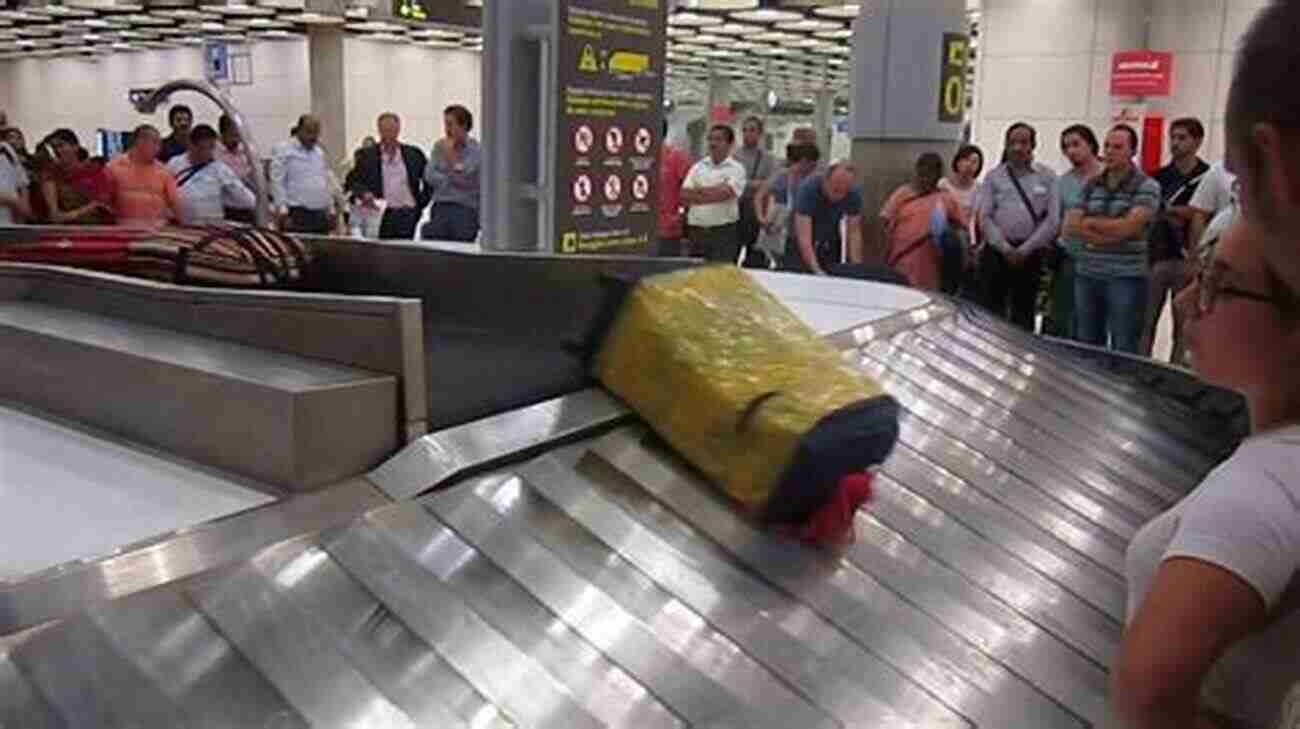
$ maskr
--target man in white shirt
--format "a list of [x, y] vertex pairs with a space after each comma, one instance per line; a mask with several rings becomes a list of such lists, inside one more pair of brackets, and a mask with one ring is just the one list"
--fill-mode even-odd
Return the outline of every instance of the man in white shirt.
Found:
[[176, 178], [181, 208], [180, 212], [181, 222], [191, 225], [224, 222], [227, 208], [249, 209], [257, 204], [255, 196], [228, 165], [214, 157], [218, 137], [216, 131], [205, 123], [191, 129], [189, 149], [186, 154], [174, 157], [167, 164], [168, 171]]
[[318, 143], [321, 127], [319, 119], [312, 114], [301, 116], [293, 132], [293, 139], [276, 145], [272, 153], [270, 183], [280, 230], [287, 232], [327, 234], [336, 229], [337, 215], [328, 160]]
[[1205, 232], [1210, 221], [1223, 210], [1235, 204], [1234, 188], [1237, 178], [1226, 167], [1223, 161], [1211, 166], [1210, 170], [1205, 174], [1188, 203], [1188, 207], [1192, 209], [1192, 219], [1188, 227], [1187, 248], [1188, 256], [1194, 258], [1198, 248], [1205, 243]]
[[709, 155], [694, 164], [683, 183], [682, 200], [688, 207], [688, 235], [695, 253], [711, 261], [737, 263], [740, 253], [738, 222], [740, 217], [739, 200], [746, 187], [746, 175], [744, 167], [730, 156], [734, 140], [734, 131], [726, 125], [716, 125], [708, 132]]

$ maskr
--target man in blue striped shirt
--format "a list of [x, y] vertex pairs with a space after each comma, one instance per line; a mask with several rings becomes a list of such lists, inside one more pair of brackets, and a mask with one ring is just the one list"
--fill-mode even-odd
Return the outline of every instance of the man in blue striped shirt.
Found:
[[1127, 353], [1138, 353], [1145, 316], [1150, 273], [1147, 250], [1151, 228], [1161, 205], [1160, 185], [1138, 169], [1133, 160], [1138, 144], [1138, 135], [1131, 127], [1122, 124], [1113, 128], [1106, 138], [1104, 146], [1105, 168], [1103, 174], [1086, 185], [1081, 203], [1066, 213], [1065, 236], [1084, 242], [1085, 246], [1076, 257], [1075, 305], [1078, 340], [1103, 348], [1109, 342], [1112, 349]]

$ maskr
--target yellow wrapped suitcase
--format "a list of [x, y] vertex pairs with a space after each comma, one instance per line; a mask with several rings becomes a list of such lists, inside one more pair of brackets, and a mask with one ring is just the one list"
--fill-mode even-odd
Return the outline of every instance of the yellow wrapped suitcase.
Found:
[[844, 361], [839, 353], [745, 272], [731, 266], [709, 266], [646, 277], [620, 290], [595, 349], [593, 369], [603, 384], [638, 413], [671, 446], [749, 511], [771, 523], [802, 524], [831, 499], [842, 477], [881, 463], [897, 439], [897, 403], [869, 376]]

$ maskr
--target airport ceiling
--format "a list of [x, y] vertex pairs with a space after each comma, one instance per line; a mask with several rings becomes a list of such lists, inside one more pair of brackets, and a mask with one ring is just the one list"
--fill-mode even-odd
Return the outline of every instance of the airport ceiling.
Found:
[[[338, 13], [306, 10], [320, 5], [302, 0], [227, 0], [217, 3], [188, 0], [64, 0], [54, 3], [37, 0], [0, 13], [0, 60], [33, 57], [81, 56], [91, 58], [104, 54], [201, 44], [212, 39], [234, 43], [300, 37], [313, 25], [337, 25], [352, 33], [381, 42], [408, 43], [426, 47], [480, 51], [481, 0], [391, 0], [393, 8], [375, 9], [376, 0], [346, 8], [340, 1]], [[667, 97], [680, 104], [707, 100], [710, 77], [730, 77], [732, 97], [762, 103], [772, 91], [783, 100], [806, 104], [823, 88], [842, 100], [848, 95], [851, 60], [851, 24], [861, 11], [860, 3], [829, 0], [677, 0], [669, 17]]]

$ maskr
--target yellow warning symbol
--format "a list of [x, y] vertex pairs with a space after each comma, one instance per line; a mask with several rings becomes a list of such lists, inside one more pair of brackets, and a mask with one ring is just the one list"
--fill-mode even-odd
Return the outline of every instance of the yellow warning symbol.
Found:
[[568, 232], [563, 235], [562, 239], [561, 252], [566, 253], [576, 253], [578, 250], [578, 237], [576, 232]]
[[586, 44], [582, 51], [578, 67], [579, 71], [586, 72], [599, 72], [599, 67], [595, 52], [591, 44]]

